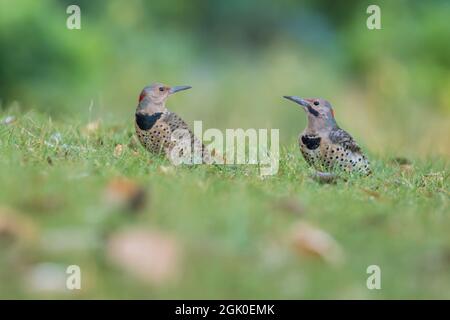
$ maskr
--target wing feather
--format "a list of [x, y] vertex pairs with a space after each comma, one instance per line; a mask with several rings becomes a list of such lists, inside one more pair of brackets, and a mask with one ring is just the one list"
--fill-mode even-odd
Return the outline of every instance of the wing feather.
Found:
[[336, 128], [330, 132], [329, 137], [331, 141], [332, 142], [336, 144], [341, 145], [346, 149], [350, 150], [350, 151], [359, 153], [361, 152], [361, 148], [359, 146], [350, 134], [344, 130], [340, 128]]

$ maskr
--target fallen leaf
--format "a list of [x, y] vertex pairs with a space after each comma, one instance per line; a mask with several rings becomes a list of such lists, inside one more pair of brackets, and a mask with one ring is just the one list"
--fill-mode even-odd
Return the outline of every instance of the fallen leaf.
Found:
[[300, 222], [293, 226], [291, 234], [291, 241], [297, 252], [305, 256], [311, 256], [320, 258], [324, 261], [332, 265], [341, 265], [344, 259], [343, 251], [341, 247], [333, 238], [333, 237], [324, 231], [305, 222]]
[[175, 279], [179, 273], [180, 253], [180, 249], [176, 240], [172, 237], [159, 231], [153, 231], [134, 228], [114, 234], [109, 238], [107, 248], [107, 254], [110, 261], [135, 277], [150, 284], [162, 285]]
[[106, 187], [104, 194], [105, 201], [110, 205], [117, 207], [129, 209], [133, 211], [137, 211], [141, 209], [145, 206], [147, 199], [147, 195], [146, 190], [135, 182], [129, 179], [125, 178], [116, 178], [110, 181]]
[[115, 147], [114, 152], [114, 156], [116, 157], [120, 157], [123, 151], [123, 145], [121, 144], [117, 144]]
[[29, 244], [34, 243], [37, 236], [37, 229], [34, 223], [30, 219], [18, 212], [10, 208], [0, 207], [0, 242], [13, 243], [20, 243]]

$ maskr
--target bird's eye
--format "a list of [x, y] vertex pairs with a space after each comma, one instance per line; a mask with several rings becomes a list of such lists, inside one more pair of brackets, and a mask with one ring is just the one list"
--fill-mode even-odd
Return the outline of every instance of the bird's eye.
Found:
[[314, 101], [313, 103], [316, 107], [317, 106], [320, 104], [318, 101]]
[[159, 87], [159, 91], [162, 91], [160, 92], [164, 91], [164, 87]]

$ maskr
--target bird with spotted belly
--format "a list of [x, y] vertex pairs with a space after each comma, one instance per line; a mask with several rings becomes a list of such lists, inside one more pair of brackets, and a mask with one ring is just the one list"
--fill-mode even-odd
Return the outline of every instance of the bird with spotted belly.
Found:
[[[170, 159], [172, 150], [177, 145], [177, 132], [187, 132], [189, 135], [188, 140], [191, 144], [191, 152], [197, 149], [201, 151], [202, 161], [205, 163], [211, 163], [211, 158], [210, 153], [202, 144], [198, 138], [194, 136], [186, 123], [176, 114], [170, 111], [166, 107], [166, 101], [169, 96], [177, 92], [190, 89], [190, 86], [178, 86], [170, 87], [160, 83], [156, 83], [144, 88], [139, 97], [139, 103], [136, 109], [135, 118], [135, 127], [138, 138], [144, 147], [153, 154], [163, 154]], [[185, 137], [179, 136], [180, 139]]]
[[369, 161], [355, 140], [344, 130], [338, 126], [334, 116], [334, 112], [330, 103], [324, 99], [316, 98], [305, 99], [294, 96], [283, 96], [288, 99], [302, 106], [307, 114], [308, 120], [308, 124], [304, 131], [299, 135], [299, 144], [300, 150], [307, 163], [319, 171], [323, 171], [328, 172], [341, 170], [347, 172], [355, 172], [367, 175], [371, 172]]

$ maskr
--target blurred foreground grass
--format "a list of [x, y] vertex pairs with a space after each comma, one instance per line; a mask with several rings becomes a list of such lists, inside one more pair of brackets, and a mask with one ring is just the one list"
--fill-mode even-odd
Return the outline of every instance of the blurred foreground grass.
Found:
[[[89, 123], [67, 119], [54, 121], [46, 115], [34, 112], [22, 113], [16, 108], [1, 113], [0, 119], [12, 118], [0, 125], [0, 179], [2, 187], [0, 198], [0, 298], [7, 298], [357, 298], [450, 298], [450, 235], [448, 161], [442, 158], [412, 157], [402, 165], [391, 160], [398, 154], [378, 156], [370, 153], [375, 173], [367, 178], [351, 178], [333, 185], [321, 185], [309, 178], [309, 171], [292, 139], [281, 152], [280, 170], [277, 175], [261, 180], [255, 167], [173, 167], [163, 160], [150, 156], [134, 139], [132, 121]], [[69, 291], [64, 288], [66, 266], [80, 265], [82, 273], [82, 291]], [[366, 289], [366, 267], [374, 264], [380, 266], [382, 273], [382, 290]], [[136, 210], [127, 207], [127, 189], [143, 186]], [[304, 244], [297, 235], [305, 225], [333, 238], [315, 239], [310, 232], [302, 235], [313, 244]], [[330, 244], [329, 253], [314, 252], [315, 240]], [[127, 181], [123, 189], [115, 181]], [[303, 252], [312, 245], [310, 255]], [[124, 203], [120, 203], [121, 194], [125, 194]]]

